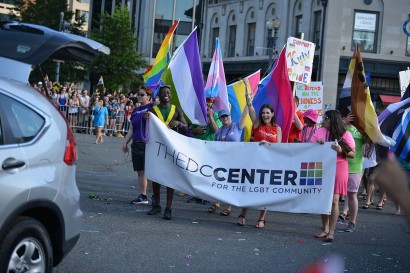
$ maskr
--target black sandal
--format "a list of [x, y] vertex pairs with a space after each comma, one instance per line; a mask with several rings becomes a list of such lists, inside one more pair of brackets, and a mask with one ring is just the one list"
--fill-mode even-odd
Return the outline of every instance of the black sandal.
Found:
[[334, 240], [334, 233], [330, 233], [330, 231], [325, 239], [326, 242], [333, 242]]
[[364, 209], [369, 209], [370, 205], [371, 204], [365, 204], [361, 207]]
[[[259, 219], [257, 224], [256, 227], [257, 228], [263, 229], [265, 226], [265, 220]], [[262, 225], [264, 226], [260, 226], [260, 223], [264, 224]]]
[[208, 213], [213, 213], [220, 208], [220, 205], [216, 204], [211, 205], [208, 209]]
[[238, 226], [245, 226], [245, 216], [241, 214], [240, 216], [239, 214], [238, 223], [237, 222]]
[[226, 209], [224, 209], [221, 213], [220, 211], [220, 215], [223, 216], [229, 216], [231, 212], [230, 210]]

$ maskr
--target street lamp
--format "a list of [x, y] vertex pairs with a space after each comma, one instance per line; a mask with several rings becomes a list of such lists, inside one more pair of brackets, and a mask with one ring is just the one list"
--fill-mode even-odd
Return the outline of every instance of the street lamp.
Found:
[[[60, 66], [60, 62], [58, 59], [56, 62], [55, 82], [59, 82], [59, 76]], [[64, 24], [64, 12], [60, 12], [60, 16], [59, 31], [61, 32], [63, 30]]]
[[321, 76], [322, 72], [323, 56], [322, 57], [323, 52], [324, 42], [324, 33], [326, 14], [326, 8], [328, 4], [328, 0], [321, 0], [321, 2], [323, 9], [322, 23], [321, 30], [321, 35], [320, 46], [319, 51], [320, 49], [319, 55], [318, 66], [318, 70], [316, 79], [319, 80], [321, 79], [323, 82], [323, 77]]
[[279, 19], [277, 18], [273, 19], [275, 20], [271, 20], [267, 21], [266, 26], [271, 35], [268, 35], [267, 40], [267, 45], [269, 52], [269, 58], [268, 69], [270, 69], [272, 62], [273, 52], [277, 53], [276, 52], [276, 43], [278, 38], [277, 35], [278, 30], [280, 27], [281, 23]]

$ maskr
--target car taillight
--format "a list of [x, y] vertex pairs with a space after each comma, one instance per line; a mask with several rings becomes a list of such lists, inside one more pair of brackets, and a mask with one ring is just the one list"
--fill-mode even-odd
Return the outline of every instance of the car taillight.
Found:
[[76, 145], [74, 135], [69, 125], [67, 123], [67, 141], [65, 150], [64, 161], [68, 166], [75, 165], [75, 164], [77, 160], [77, 156]]

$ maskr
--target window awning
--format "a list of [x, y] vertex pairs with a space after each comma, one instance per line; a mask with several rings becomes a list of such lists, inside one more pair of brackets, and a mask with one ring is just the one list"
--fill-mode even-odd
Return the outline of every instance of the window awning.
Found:
[[385, 105], [389, 105], [389, 104], [398, 102], [402, 99], [401, 98], [400, 96], [388, 95], [379, 95], [381, 100], [384, 106]]

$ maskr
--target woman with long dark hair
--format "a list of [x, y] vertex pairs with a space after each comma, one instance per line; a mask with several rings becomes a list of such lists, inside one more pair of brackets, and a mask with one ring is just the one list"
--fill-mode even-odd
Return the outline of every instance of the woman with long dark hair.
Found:
[[338, 204], [340, 195], [347, 195], [348, 165], [347, 158], [353, 158], [355, 155], [355, 143], [351, 134], [347, 131], [346, 131], [342, 117], [339, 111], [333, 110], [325, 111], [323, 118], [323, 127], [317, 130], [315, 134], [311, 137], [311, 142], [317, 142], [321, 144], [325, 142], [334, 142], [331, 147], [337, 152], [336, 172], [333, 197], [332, 204], [331, 215], [321, 214], [323, 230], [314, 236], [317, 238], [325, 238], [326, 241], [333, 242], [334, 238], [334, 233], [339, 213], [339, 208]]
[[[261, 146], [266, 143], [281, 143], [282, 139], [282, 134], [281, 127], [276, 124], [276, 120], [273, 108], [270, 104], [266, 104], [262, 105], [259, 111], [259, 116], [257, 116], [254, 108], [248, 95], [247, 98], [247, 105], [249, 110], [249, 114], [253, 124], [253, 130], [252, 128], [253, 138], [253, 142], [259, 142]], [[267, 210], [261, 210], [258, 221], [256, 225], [257, 228], [265, 228], [265, 221]], [[244, 226], [247, 212], [248, 208], [243, 208], [239, 216], [238, 221], [238, 226]]]

